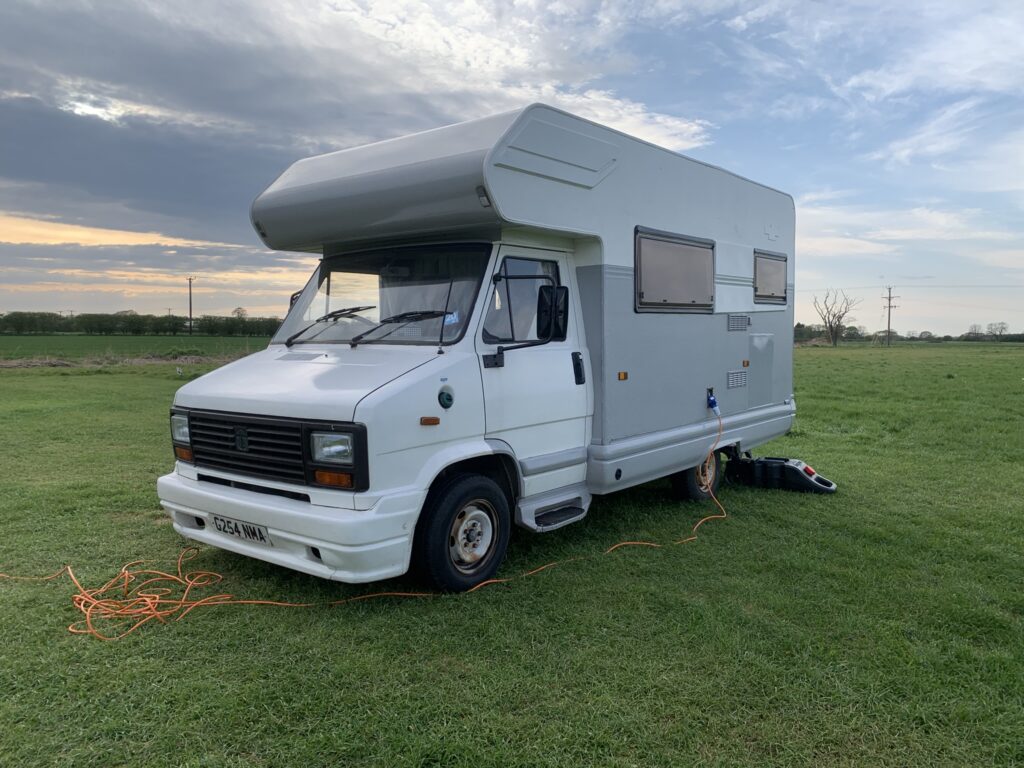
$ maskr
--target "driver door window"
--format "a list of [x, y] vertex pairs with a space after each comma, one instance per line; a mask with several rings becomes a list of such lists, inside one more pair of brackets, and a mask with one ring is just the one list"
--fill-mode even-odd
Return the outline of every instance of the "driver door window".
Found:
[[532, 276], [539, 279], [520, 279], [502, 280], [495, 284], [488, 303], [484, 321], [482, 337], [484, 342], [490, 344], [498, 343], [538, 341], [537, 324], [537, 309], [539, 289], [541, 285], [552, 285], [542, 277], [550, 277], [555, 286], [560, 285], [557, 262], [551, 261], [508, 257], [503, 260], [500, 274], [506, 276]]

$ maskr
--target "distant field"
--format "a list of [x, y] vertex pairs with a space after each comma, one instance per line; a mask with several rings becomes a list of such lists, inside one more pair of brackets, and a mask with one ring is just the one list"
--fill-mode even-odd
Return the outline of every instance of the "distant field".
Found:
[[[710, 508], [671, 501], [665, 481], [596, 499], [587, 520], [553, 534], [515, 533], [502, 577], [558, 560], [583, 559], [471, 594], [297, 609], [239, 606], [199, 609], [179, 623], [149, 625], [125, 640], [108, 644], [66, 633], [77, 619], [68, 582], [0, 584], [0, 765], [21, 766], [551, 766], [1024, 766], [1024, 347], [980, 344], [796, 350], [797, 427], [756, 453], [802, 457], [840, 486], [831, 498], [727, 486], [720, 495], [731, 517], [706, 524], [694, 544], [601, 552], [626, 538], [672, 543]], [[172, 466], [167, 409], [181, 379], [174, 364], [0, 371], [0, 571], [42, 575], [70, 562], [87, 586], [103, 584], [127, 561], [149, 557], [154, 568], [171, 568], [182, 543], [158, 505], [154, 481]], [[255, 598], [321, 603], [370, 591], [418, 589], [408, 578], [359, 588], [332, 583], [205, 547], [192, 566], [225, 575], [215, 590]], [[192, 344], [258, 344], [251, 340], [192, 339]], [[98, 339], [102, 346], [153, 341]]]
[[0, 360], [31, 359], [54, 359], [74, 361], [90, 358], [108, 358], [119, 359], [152, 356], [201, 356], [220, 357], [237, 356], [265, 348], [270, 340], [266, 337], [145, 336], [40, 335], [20, 336], [0, 335]]

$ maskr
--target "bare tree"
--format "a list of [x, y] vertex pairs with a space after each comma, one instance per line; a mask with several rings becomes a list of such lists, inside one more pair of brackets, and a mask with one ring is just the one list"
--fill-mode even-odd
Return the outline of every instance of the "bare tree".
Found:
[[987, 326], [987, 331], [988, 335], [992, 336], [998, 341], [1008, 330], [1008, 324], [1005, 322], [998, 322], [996, 323], [989, 323]]
[[975, 340], [980, 339], [983, 334], [982, 328], [980, 324], [975, 323], [970, 325], [966, 334], [964, 334], [964, 338]]
[[233, 316], [239, 319], [245, 319], [247, 316], [247, 310], [243, 307], [236, 307], [232, 312]]
[[850, 312], [860, 303], [860, 299], [852, 299], [845, 294], [845, 292], [828, 290], [821, 302], [816, 295], [813, 302], [816, 311], [821, 319], [827, 336], [833, 347], [838, 346], [846, 321], [853, 321], [854, 317], [848, 317]]

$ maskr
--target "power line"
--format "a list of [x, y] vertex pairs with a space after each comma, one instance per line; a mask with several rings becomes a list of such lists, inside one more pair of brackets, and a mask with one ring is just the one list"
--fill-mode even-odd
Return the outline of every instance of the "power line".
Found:
[[192, 292], [192, 282], [197, 279], [195, 276], [187, 275], [189, 299], [189, 335], [191, 336], [193, 332], [193, 315]]
[[[944, 285], [930, 284], [912, 285], [913, 290], [926, 289], [999, 289], [1005, 288], [1016, 289], [1024, 289], [1024, 284], [979, 284], [975, 285], [969, 284]], [[842, 287], [837, 290], [868, 290], [886, 286], [881, 285], [877, 285]], [[796, 290], [801, 292], [806, 291], [817, 291], [819, 292], [833, 289], [831, 288], [820, 287], [818, 288], [797, 288]]]
[[887, 295], [881, 298], [887, 303], [883, 308], [887, 310], [887, 322], [886, 347], [891, 346], [892, 331], [891, 328], [891, 313], [893, 308], [898, 308], [898, 305], [893, 305], [893, 300], [901, 297], [892, 295], [892, 285], [886, 287], [887, 289]]

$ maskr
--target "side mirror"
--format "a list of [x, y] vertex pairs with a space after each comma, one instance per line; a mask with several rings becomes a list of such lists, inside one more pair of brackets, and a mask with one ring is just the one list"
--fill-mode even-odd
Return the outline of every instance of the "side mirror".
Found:
[[289, 309], [294, 306], [294, 305], [300, 296], [302, 292], [301, 290], [291, 294], [289, 302]]
[[565, 340], [567, 334], [568, 312], [568, 288], [564, 286], [540, 285], [538, 292], [537, 315], [537, 339], [549, 341], [555, 340], [560, 341]]

